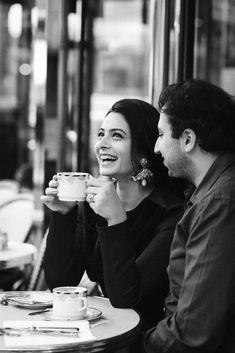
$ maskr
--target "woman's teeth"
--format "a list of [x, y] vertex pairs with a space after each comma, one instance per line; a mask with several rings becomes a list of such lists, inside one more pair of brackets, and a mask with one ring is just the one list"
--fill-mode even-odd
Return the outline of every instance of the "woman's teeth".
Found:
[[100, 157], [102, 162], [107, 161], [114, 161], [118, 158], [110, 155], [103, 155]]

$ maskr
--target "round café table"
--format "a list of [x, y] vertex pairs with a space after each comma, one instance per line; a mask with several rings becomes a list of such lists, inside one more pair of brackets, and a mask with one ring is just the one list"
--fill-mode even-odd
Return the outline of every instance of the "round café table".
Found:
[[8, 242], [8, 248], [5, 250], [1, 250], [0, 253], [0, 270], [23, 266], [32, 263], [36, 255], [37, 251], [36, 247], [34, 245], [26, 243], [14, 242]]
[[[110, 303], [108, 299], [100, 297], [88, 297], [88, 306], [98, 309], [102, 311], [102, 317], [90, 322], [91, 333], [96, 337], [95, 341], [83, 343], [59, 344], [42, 344], [40, 347], [28, 344], [24, 346], [6, 346], [5, 343], [4, 336], [0, 336], [0, 352], [43, 352], [47, 353], [51, 352], [75, 352], [79, 353], [92, 352], [124, 352], [122, 351], [128, 352], [129, 348], [133, 343], [138, 344], [141, 332], [141, 322], [138, 313], [131, 309], [118, 309], [113, 307]], [[27, 315], [33, 310], [31, 310], [11, 305], [0, 305], [0, 328], [2, 325], [3, 321], [16, 320], [25, 320], [30, 321], [35, 320], [36, 317]], [[37, 315], [37, 320], [44, 320]]]

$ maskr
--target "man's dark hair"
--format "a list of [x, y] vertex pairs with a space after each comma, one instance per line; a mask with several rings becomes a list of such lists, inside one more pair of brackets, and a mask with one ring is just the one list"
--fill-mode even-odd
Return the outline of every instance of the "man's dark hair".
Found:
[[158, 110], [168, 115], [172, 130], [172, 138], [179, 138], [184, 130], [188, 128], [192, 129], [197, 136], [198, 145], [204, 150], [208, 152], [235, 152], [235, 103], [232, 96], [219, 87], [207, 81], [196, 79], [190, 79], [183, 82], [172, 84], [167, 87], [161, 92], [158, 103]]

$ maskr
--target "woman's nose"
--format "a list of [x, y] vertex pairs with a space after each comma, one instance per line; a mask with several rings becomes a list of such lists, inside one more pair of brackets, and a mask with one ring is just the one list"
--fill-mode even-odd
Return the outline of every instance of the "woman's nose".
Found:
[[109, 139], [107, 136], [103, 136], [102, 139], [101, 138], [98, 142], [97, 140], [97, 146], [100, 148], [108, 148], [110, 146]]

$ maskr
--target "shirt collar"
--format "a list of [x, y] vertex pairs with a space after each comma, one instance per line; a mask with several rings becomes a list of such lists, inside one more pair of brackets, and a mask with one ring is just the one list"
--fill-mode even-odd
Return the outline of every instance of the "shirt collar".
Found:
[[235, 162], [235, 155], [228, 154], [224, 154], [217, 157], [217, 158], [211, 166], [204, 177], [199, 185], [194, 191], [189, 201], [193, 204], [198, 200], [202, 198], [205, 193], [213, 186], [216, 181], [224, 171], [226, 169], [233, 163]]

